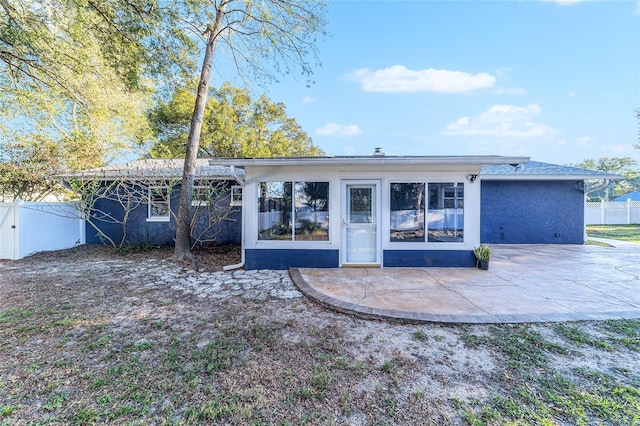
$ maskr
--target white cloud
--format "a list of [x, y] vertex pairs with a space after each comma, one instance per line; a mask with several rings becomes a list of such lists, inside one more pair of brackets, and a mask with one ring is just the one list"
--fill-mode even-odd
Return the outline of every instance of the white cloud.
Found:
[[582, 144], [587, 144], [592, 141], [592, 137], [588, 136], [583, 136], [578, 139], [578, 143], [579, 142]]
[[364, 131], [356, 125], [342, 125], [333, 123], [329, 123], [324, 126], [315, 130], [316, 134], [324, 136], [343, 137], [349, 137], [359, 135]]
[[463, 135], [466, 136], [485, 136], [519, 138], [535, 138], [551, 136], [557, 133], [554, 129], [547, 125], [535, 122], [531, 119], [542, 111], [538, 104], [531, 104], [526, 106], [504, 105], [495, 105], [475, 117], [470, 118], [465, 116], [446, 126], [441, 132], [442, 135], [455, 136]]
[[486, 73], [471, 74], [466, 72], [435, 69], [410, 70], [400, 64], [383, 69], [377, 70], [366, 68], [358, 69], [346, 74], [347, 78], [357, 82], [361, 85], [361, 89], [366, 92], [409, 93], [425, 92], [448, 93], [465, 93], [481, 89], [490, 88], [495, 85], [496, 79], [493, 75]]
[[640, 15], [640, 1], [639, 1], [636, 8], [635, 13], [636, 15]]
[[316, 101], [316, 99], [310, 96], [307, 96], [303, 98], [302, 103], [305, 104], [315, 103]]

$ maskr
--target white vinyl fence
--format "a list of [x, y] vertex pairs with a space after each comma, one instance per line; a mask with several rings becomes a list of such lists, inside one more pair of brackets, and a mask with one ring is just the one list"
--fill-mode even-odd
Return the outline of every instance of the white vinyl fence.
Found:
[[10, 203], [0, 203], [0, 259], [17, 260], [37, 252], [64, 249], [85, 243], [85, 223], [82, 219], [74, 203], [40, 203], [15, 201]]
[[585, 225], [591, 225], [640, 224], [640, 201], [632, 201], [628, 200], [621, 202], [587, 202], [585, 210]]

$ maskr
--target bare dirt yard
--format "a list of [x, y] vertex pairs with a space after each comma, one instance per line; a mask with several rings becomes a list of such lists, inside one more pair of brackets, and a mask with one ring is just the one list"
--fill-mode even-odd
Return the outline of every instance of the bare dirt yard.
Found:
[[172, 251], [163, 249], [142, 252], [116, 253], [104, 247], [84, 246], [70, 250], [39, 254], [17, 262], [0, 261], [0, 425], [93, 424], [379, 425], [607, 424], [614, 425], [640, 424], [640, 320], [546, 324], [476, 325], [403, 324], [364, 320], [333, 312], [306, 299], [293, 287], [286, 271], [221, 271], [221, 266], [238, 261], [238, 248], [223, 247], [199, 252], [197, 265], [178, 265], [168, 260]]

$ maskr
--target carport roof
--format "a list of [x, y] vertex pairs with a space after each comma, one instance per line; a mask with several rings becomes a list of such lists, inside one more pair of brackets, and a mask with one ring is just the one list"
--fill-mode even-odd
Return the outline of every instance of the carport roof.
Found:
[[620, 175], [574, 167], [534, 161], [530, 161], [525, 164], [519, 164], [515, 167], [509, 164], [489, 165], [482, 166], [480, 177], [483, 180], [585, 180], [600, 180], [605, 179], [616, 180], [625, 179]]
[[[109, 166], [85, 170], [74, 173], [63, 174], [55, 177], [62, 180], [73, 179], [95, 179], [104, 180], [125, 178], [130, 179], [170, 178], [181, 177], [183, 173], [184, 159], [145, 159]], [[235, 179], [234, 172], [229, 167], [209, 165], [209, 159], [196, 159], [196, 178], [207, 178], [232, 180]], [[244, 176], [244, 171], [236, 169], [236, 175]]]

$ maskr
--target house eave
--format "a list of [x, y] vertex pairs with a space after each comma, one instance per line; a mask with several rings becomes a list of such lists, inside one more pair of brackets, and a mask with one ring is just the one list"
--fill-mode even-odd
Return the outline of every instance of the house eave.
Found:
[[525, 164], [529, 161], [530, 157], [492, 156], [378, 156], [374, 156], [296, 157], [254, 158], [217, 158], [208, 160], [211, 166], [235, 166], [239, 167], [264, 166], [351, 166], [357, 165], [388, 166], [402, 165], [421, 166], [463, 165], [476, 166], [504, 164]]

